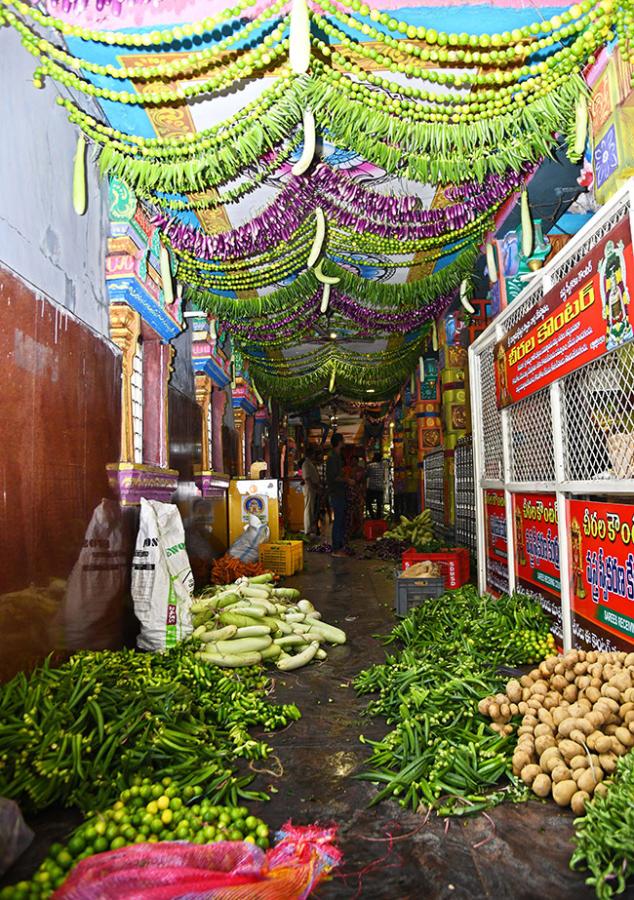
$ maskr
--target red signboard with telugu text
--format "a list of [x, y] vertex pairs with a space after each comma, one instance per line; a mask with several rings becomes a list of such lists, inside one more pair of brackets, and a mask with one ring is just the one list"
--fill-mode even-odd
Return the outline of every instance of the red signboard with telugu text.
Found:
[[604, 503], [571, 499], [567, 504], [567, 521], [570, 540], [570, 587], [575, 643], [579, 646], [588, 646], [598, 650], [624, 649], [631, 651], [634, 647], [634, 505], [614, 502]]
[[493, 593], [505, 593], [509, 591], [508, 566], [507, 533], [504, 491], [490, 489], [484, 491], [487, 553], [487, 588]]
[[560, 583], [560, 559], [556, 494], [516, 493], [513, 497], [513, 509], [515, 556], [516, 590], [534, 597], [538, 601], [551, 620], [551, 631], [561, 644], [563, 636]]
[[555, 287], [511, 329], [495, 347], [495, 367], [497, 402], [499, 407], [506, 407], [546, 387], [557, 380], [634, 338], [634, 258], [629, 218], [625, 218], [611, 229]]

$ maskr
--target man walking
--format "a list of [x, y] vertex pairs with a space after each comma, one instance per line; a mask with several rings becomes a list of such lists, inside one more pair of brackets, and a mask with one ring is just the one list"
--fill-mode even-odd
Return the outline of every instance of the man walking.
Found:
[[366, 504], [367, 514], [370, 519], [380, 519], [383, 510], [384, 490], [384, 466], [380, 452], [376, 452], [371, 463], [367, 466], [367, 483]]
[[343, 557], [347, 555], [344, 550], [346, 510], [346, 495], [347, 481], [343, 473], [343, 462], [341, 457], [344, 439], [340, 433], [335, 433], [331, 440], [331, 451], [328, 458], [326, 468], [326, 482], [331, 507], [334, 513], [334, 519], [332, 531], [332, 540], [333, 556]]
[[317, 502], [320, 486], [320, 481], [319, 474], [314, 464], [314, 452], [312, 447], [308, 447], [301, 471], [303, 483], [304, 505], [304, 532], [308, 535], [316, 534]]

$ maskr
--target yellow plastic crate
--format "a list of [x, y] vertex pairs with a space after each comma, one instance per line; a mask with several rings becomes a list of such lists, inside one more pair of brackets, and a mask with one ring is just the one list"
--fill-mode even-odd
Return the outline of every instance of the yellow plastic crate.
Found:
[[262, 543], [259, 547], [259, 558], [262, 565], [280, 575], [292, 575], [299, 571], [303, 568], [303, 541], [285, 541], [281, 541]]

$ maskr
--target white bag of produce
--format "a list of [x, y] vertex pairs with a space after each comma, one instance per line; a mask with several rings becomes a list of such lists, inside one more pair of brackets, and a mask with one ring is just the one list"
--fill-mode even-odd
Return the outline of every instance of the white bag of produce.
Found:
[[264, 542], [269, 540], [270, 532], [268, 525], [262, 523], [258, 517], [254, 515], [250, 515], [244, 531], [230, 547], [228, 553], [232, 556], [241, 560], [243, 563], [248, 564], [257, 562], [259, 558], [259, 545]]
[[132, 581], [131, 588], [135, 614], [142, 628], [136, 642], [139, 648], [152, 651], [158, 651], [172, 647], [189, 636], [192, 630], [190, 608], [194, 585], [189, 559], [185, 547], [185, 535], [182, 519], [178, 508], [173, 504], [141, 499], [140, 523], [132, 566]]

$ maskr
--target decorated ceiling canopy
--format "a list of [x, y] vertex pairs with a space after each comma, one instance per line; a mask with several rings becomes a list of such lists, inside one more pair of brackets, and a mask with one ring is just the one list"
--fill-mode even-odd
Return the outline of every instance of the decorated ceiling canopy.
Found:
[[[486, 7], [420, 5], [398, 9], [329, 0], [241, 0], [233, 6], [176, 0], [51, 0], [48, 11], [20, 0], [0, 0], [0, 20], [16, 30], [35, 61], [34, 86], [51, 77], [68, 89], [57, 99], [98, 157], [101, 172], [126, 183], [158, 227], [187, 302], [212, 315], [217, 329], [229, 333], [260, 393], [291, 404], [335, 393], [352, 398], [389, 397], [414, 367], [437, 317], [458, 297], [469, 309], [470, 277], [477, 254], [522, 192], [539, 163], [565, 140], [570, 158], [580, 160], [586, 145], [587, 115], [584, 69], [606, 43], [618, 39], [625, 54], [633, 54], [634, 0], [590, 0], [559, 8], [515, 8], [506, 1]], [[80, 143], [75, 167], [79, 192], [85, 151]], [[497, 31], [483, 33], [487, 9]], [[530, 214], [524, 193], [525, 232], [530, 234]], [[452, 31], [440, 30], [450, 17]]]

